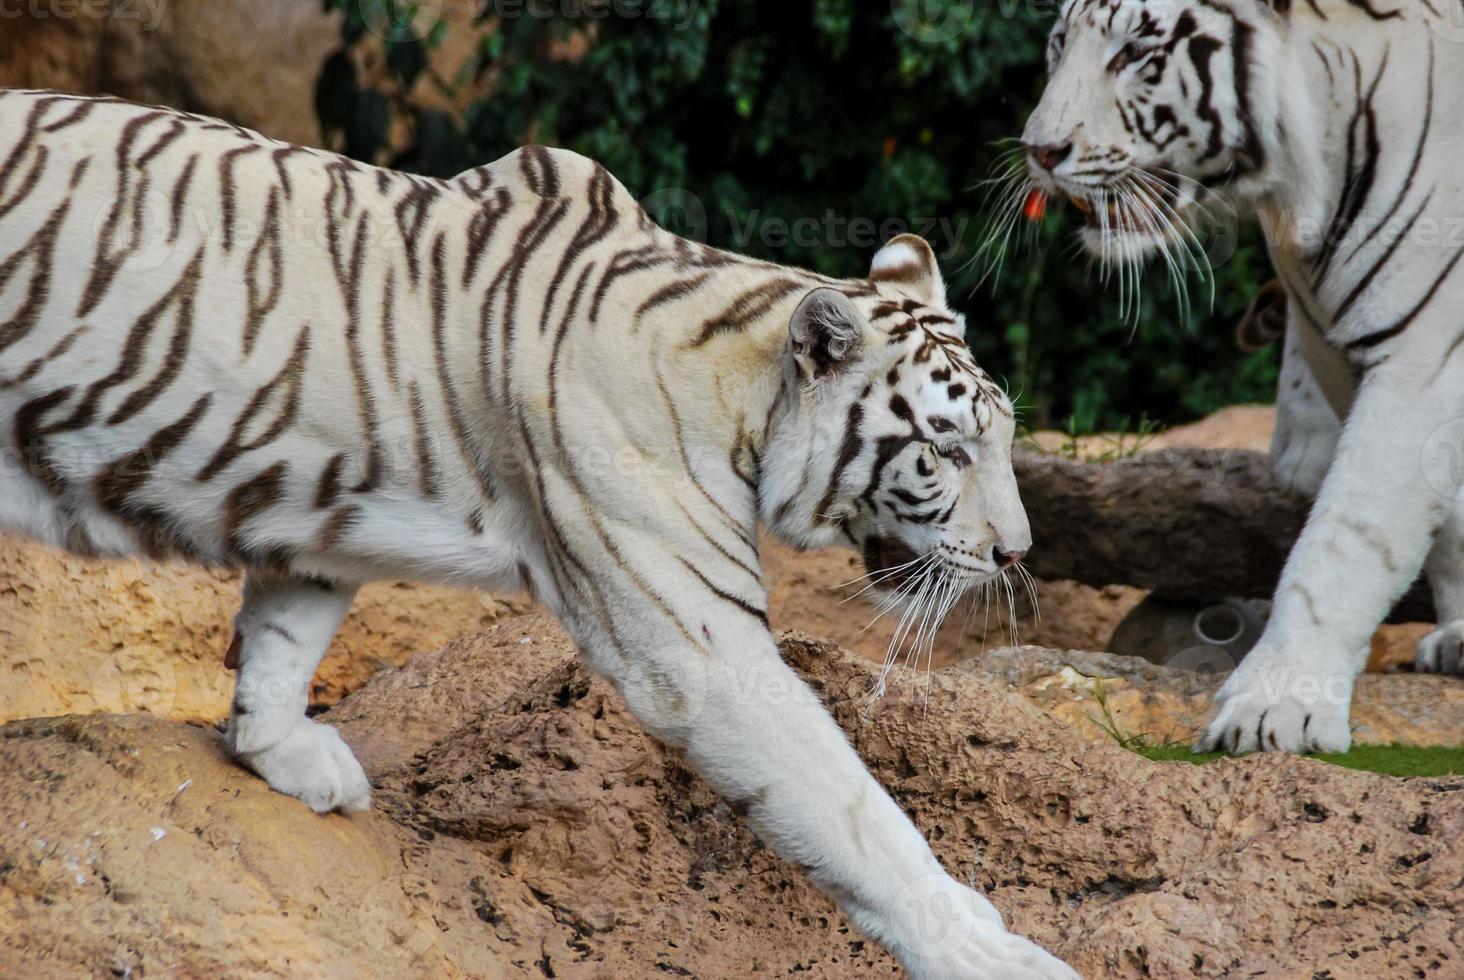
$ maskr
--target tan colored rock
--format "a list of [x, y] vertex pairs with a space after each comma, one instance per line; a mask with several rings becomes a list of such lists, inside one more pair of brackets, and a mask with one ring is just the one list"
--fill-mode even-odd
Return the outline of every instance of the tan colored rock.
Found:
[[1110, 461], [1129, 457], [1139, 453], [1171, 449], [1231, 449], [1268, 453], [1275, 427], [1276, 410], [1272, 406], [1243, 405], [1228, 407], [1196, 422], [1163, 430], [1152, 435], [1142, 436], [1131, 433], [1099, 433], [1075, 437], [1056, 431], [1040, 431], [1029, 436], [1032, 444], [1046, 452], [1059, 454], [1090, 462]]
[[1158, 434], [1152, 442], [1145, 445], [1146, 450], [1191, 448], [1202, 449], [1232, 449], [1265, 453], [1269, 452], [1276, 425], [1276, 409], [1272, 406], [1242, 405], [1228, 407], [1194, 423], [1168, 429]]
[[[785, 976], [836, 978], [894, 975], [890, 957], [860, 937], [798, 873], [770, 855], [682, 763], [643, 735], [609, 688], [581, 669], [559, 629], [542, 617], [523, 617], [382, 674], [329, 715], [363, 756], [378, 788], [377, 812], [358, 819], [318, 818], [221, 761], [214, 733], [150, 720], [108, 718], [18, 723], [0, 732], [0, 975], [91, 975], [113, 963], [152, 975], [325, 975], [470, 975], [575, 978]], [[1288, 757], [1257, 757], [1205, 766], [1149, 763], [1110, 744], [1091, 744], [988, 676], [952, 669], [870, 705], [871, 666], [820, 641], [789, 634], [783, 653], [821, 692], [861, 754], [928, 835], [945, 865], [986, 889], [1014, 926], [1063, 954], [1087, 977], [1272, 976], [1457, 976], [1464, 928], [1453, 911], [1464, 897], [1464, 779], [1395, 780]]]
[[[142, 712], [173, 719], [212, 722], [227, 715], [234, 676], [222, 667], [239, 602], [240, 580], [236, 573], [205, 570], [185, 565], [79, 559], [21, 539], [0, 536], [0, 722], [39, 716], [99, 712]], [[522, 601], [423, 586], [380, 584], [365, 588], [317, 674], [310, 697], [317, 704], [334, 704], [382, 666], [399, 664], [416, 651], [436, 646], [527, 608]]]
[[[87, 95], [107, 94], [146, 104], [165, 105], [218, 117], [288, 142], [312, 146], [328, 145], [316, 113], [316, 87], [326, 60], [342, 48], [340, 11], [326, 11], [321, 0], [61, 0], [53, 3], [17, 3], [0, 20], [0, 87], [42, 88]], [[428, 67], [409, 88], [399, 83], [386, 62], [385, 25], [372, 25], [350, 52], [360, 86], [382, 93], [389, 102], [388, 141], [375, 163], [386, 164], [411, 144], [417, 110], [443, 111], [457, 117], [488, 93], [493, 78], [477, 74], [477, 51], [495, 25], [476, 21], [482, 4], [469, 0], [432, 0], [419, 5], [415, 31], [422, 37], [440, 22], [448, 25], [439, 44], [428, 51]], [[583, 35], [574, 35], [561, 57], [583, 54]]]
[[[286, 801], [228, 761], [213, 731], [139, 717], [100, 716], [21, 722], [0, 731], [0, 976], [35, 978], [91, 976], [262, 977], [501, 977], [504, 971], [479, 943], [481, 925], [462, 895], [445, 892], [416, 869], [425, 845], [416, 835], [380, 815], [319, 818], [298, 802]], [[434, 862], [466, 850], [446, 840], [435, 846]]]

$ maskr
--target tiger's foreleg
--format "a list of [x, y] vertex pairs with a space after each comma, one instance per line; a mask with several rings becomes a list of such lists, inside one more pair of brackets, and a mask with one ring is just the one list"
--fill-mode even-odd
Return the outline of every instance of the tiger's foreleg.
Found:
[[1439, 628], [1419, 642], [1415, 655], [1415, 669], [1421, 673], [1464, 674], [1464, 500], [1456, 500], [1429, 556], [1427, 570], [1435, 602]]
[[1458, 426], [1450, 424], [1464, 406], [1464, 358], [1448, 359], [1425, 343], [1392, 352], [1367, 373], [1348, 419], [1335, 462], [1327, 476], [1310, 519], [1284, 569], [1271, 619], [1261, 641], [1216, 695], [1220, 708], [1199, 747], [1232, 751], [1344, 751], [1351, 745], [1349, 714], [1354, 682], [1366, 662], [1374, 629], [1421, 571], [1438, 529], [1449, 516], [1464, 475], [1436, 442], [1459, 437]]
[[246, 576], [243, 605], [234, 623], [238, 674], [226, 742], [233, 755], [277, 791], [301, 799], [317, 812], [365, 810], [370, 805], [370, 786], [363, 770], [336, 729], [306, 718], [309, 689], [315, 671], [354, 598], [356, 587], [251, 572]]
[[759, 626], [730, 622], [724, 629], [737, 642], [714, 644], [711, 654], [675, 644], [625, 657], [590, 655], [590, 659], [619, 689], [632, 711], [656, 737], [683, 751], [690, 763], [726, 799], [744, 808], [754, 831], [778, 854], [803, 868], [817, 886], [833, 897], [861, 930], [886, 945], [917, 980], [1075, 978], [1073, 971], [1032, 943], [1006, 930], [996, 909], [986, 899], [945, 872], [914, 825], [870, 775], [818, 698], [783, 662], [771, 635]]

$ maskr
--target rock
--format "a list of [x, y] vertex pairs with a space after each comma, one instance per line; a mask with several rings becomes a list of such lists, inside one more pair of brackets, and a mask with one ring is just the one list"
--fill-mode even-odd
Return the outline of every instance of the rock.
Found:
[[[0, 47], [0, 87], [49, 89], [85, 95], [107, 94], [149, 105], [164, 105], [218, 117], [290, 143], [339, 149], [338, 141], [326, 139], [316, 112], [317, 83], [329, 58], [342, 49], [341, 15], [318, 0], [64, 0], [54, 4], [20, 3], [2, 13], [6, 43]], [[443, 112], [460, 120], [469, 106], [489, 95], [490, 76], [477, 72], [476, 54], [494, 26], [477, 18], [483, 6], [475, 0], [433, 0], [416, 6], [415, 36], [425, 36], [440, 22], [447, 24], [438, 45], [428, 51], [426, 69], [406, 88], [389, 67], [384, 39], [391, 29], [373, 19], [385, 7], [369, 7], [367, 30], [348, 55], [359, 86], [384, 95], [388, 106], [387, 144], [374, 162], [385, 165], [413, 144], [417, 113], [425, 111]], [[581, 32], [554, 46], [557, 57], [572, 58], [584, 54], [586, 36]]]
[[98, 716], [21, 722], [0, 729], [0, 932], [0, 975], [12, 977], [115, 976], [371, 976], [436, 977], [506, 975], [479, 943], [481, 926], [466, 896], [443, 891], [418, 869], [471, 854], [448, 840], [425, 862], [426, 844], [409, 830], [378, 814], [320, 818], [296, 801], [278, 796], [225, 758], [215, 731], [141, 717]]
[[1171, 449], [1233, 449], [1268, 454], [1275, 427], [1276, 412], [1273, 406], [1241, 405], [1224, 408], [1196, 422], [1147, 435], [1132, 433], [1100, 433], [1074, 437], [1062, 432], [1047, 430], [1030, 434], [1029, 443], [1045, 452], [1067, 456], [1084, 462], [1106, 462], [1126, 458], [1140, 453]]
[[340, 45], [340, 15], [326, 12], [320, 0], [87, 0], [78, 3], [18, 4], [4, 14], [5, 45], [0, 46], [0, 87], [47, 88], [80, 94], [109, 94], [146, 104], [165, 105], [217, 116], [290, 142], [319, 146], [322, 138], [314, 107], [315, 85], [327, 56]]
[[1205, 418], [1193, 423], [1168, 429], [1157, 435], [1153, 441], [1145, 446], [1146, 450], [1191, 448], [1202, 449], [1232, 449], [1265, 453], [1269, 453], [1276, 423], [1276, 411], [1273, 406], [1241, 405], [1224, 408]]
[[[0, 735], [0, 975], [61, 976], [131, 969], [137, 974], [447, 975], [606, 978], [655, 975], [861, 977], [895, 974], [891, 958], [859, 935], [796, 871], [770, 855], [682, 762], [645, 736], [607, 685], [589, 676], [550, 620], [525, 616], [383, 673], [328, 715], [367, 762], [377, 788], [376, 812], [357, 818], [318, 818], [222, 760], [215, 732], [155, 720], [104, 718], [12, 723]], [[1396, 780], [1289, 757], [1256, 757], [1205, 766], [1150, 763], [1111, 744], [1094, 744], [1011, 691], [1070, 670], [1112, 670], [1115, 683], [1162, 679], [1158, 666], [1012, 651], [993, 658], [991, 676], [971, 666], [936, 672], [871, 704], [872, 666], [822, 640], [784, 633], [783, 654], [820, 692], [862, 756], [926, 833], [947, 867], [985, 888], [1013, 926], [1066, 956], [1086, 977], [1223, 976], [1239, 972], [1362, 977], [1457, 973], [1462, 929], [1454, 911], [1464, 895], [1464, 779]]]
[[[1178, 665], [1190, 669], [1205, 665], [1225, 664], [1216, 669], [1230, 669], [1242, 659], [1258, 641], [1270, 614], [1271, 603], [1263, 600], [1228, 599], [1212, 602], [1165, 599], [1150, 595], [1132, 609], [1116, 627], [1106, 644], [1068, 644], [1071, 648], [1096, 649], [1100, 646], [1121, 656], [1138, 656], [1162, 664], [1178, 661]], [[1384, 624], [1374, 635], [1368, 669], [1372, 673], [1386, 673], [1401, 669], [1412, 670], [1417, 643], [1434, 630], [1433, 624], [1421, 623]], [[1231, 636], [1227, 643], [1214, 642]], [[1048, 641], [1042, 645], [1062, 646]]]
[[[173, 719], [212, 722], [227, 715], [234, 678], [222, 665], [239, 602], [240, 582], [238, 575], [177, 564], [84, 560], [22, 539], [0, 536], [0, 722], [47, 715], [99, 712], [142, 712]], [[382, 666], [400, 663], [412, 655], [526, 609], [526, 603], [474, 593], [409, 585], [377, 584], [365, 588], [316, 676], [311, 699], [318, 704], [334, 704]]]

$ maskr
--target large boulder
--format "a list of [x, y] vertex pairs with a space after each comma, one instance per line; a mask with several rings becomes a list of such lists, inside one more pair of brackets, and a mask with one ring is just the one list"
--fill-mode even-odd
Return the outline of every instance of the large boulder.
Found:
[[[297, 801], [273, 795], [221, 757], [216, 732], [158, 721], [107, 717], [15, 723], [0, 732], [0, 975], [37, 976], [120, 973], [567, 977], [802, 975], [828, 978], [891, 975], [895, 967], [793, 869], [771, 855], [679, 759], [645, 736], [608, 686], [587, 674], [552, 621], [526, 616], [381, 673], [328, 715], [362, 756], [377, 788], [376, 812], [358, 818], [314, 817]], [[865, 760], [926, 833], [946, 866], [987, 890], [1011, 922], [1095, 977], [1280, 975], [1350, 977], [1453, 974], [1464, 930], [1453, 911], [1464, 897], [1464, 779], [1397, 780], [1274, 755], [1203, 766], [1150, 763], [1111, 744], [1092, 744], [993, 677], [968, 669], [934, 671], [872, 703], [873, 666], [821, 640], [785, 633], [783, 654], [818, 690]]]

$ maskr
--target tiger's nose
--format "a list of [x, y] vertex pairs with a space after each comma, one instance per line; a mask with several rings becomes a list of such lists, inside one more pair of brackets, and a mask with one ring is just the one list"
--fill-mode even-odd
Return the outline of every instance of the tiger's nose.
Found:
[[1025, 557], [1026, 551], [1006, 551], [999, 548], [993, 548], [991, 561], [999, 568], [1003, 569], [1011, 567], [1020, 562]]
[[1055, 144], [1027, 146], [1027, 152], [1030, 158], [1041, 168], [1049, 172], [1054, 171], [1070, 156], [1074, 148], [1072, 141], [1059, 145]]

